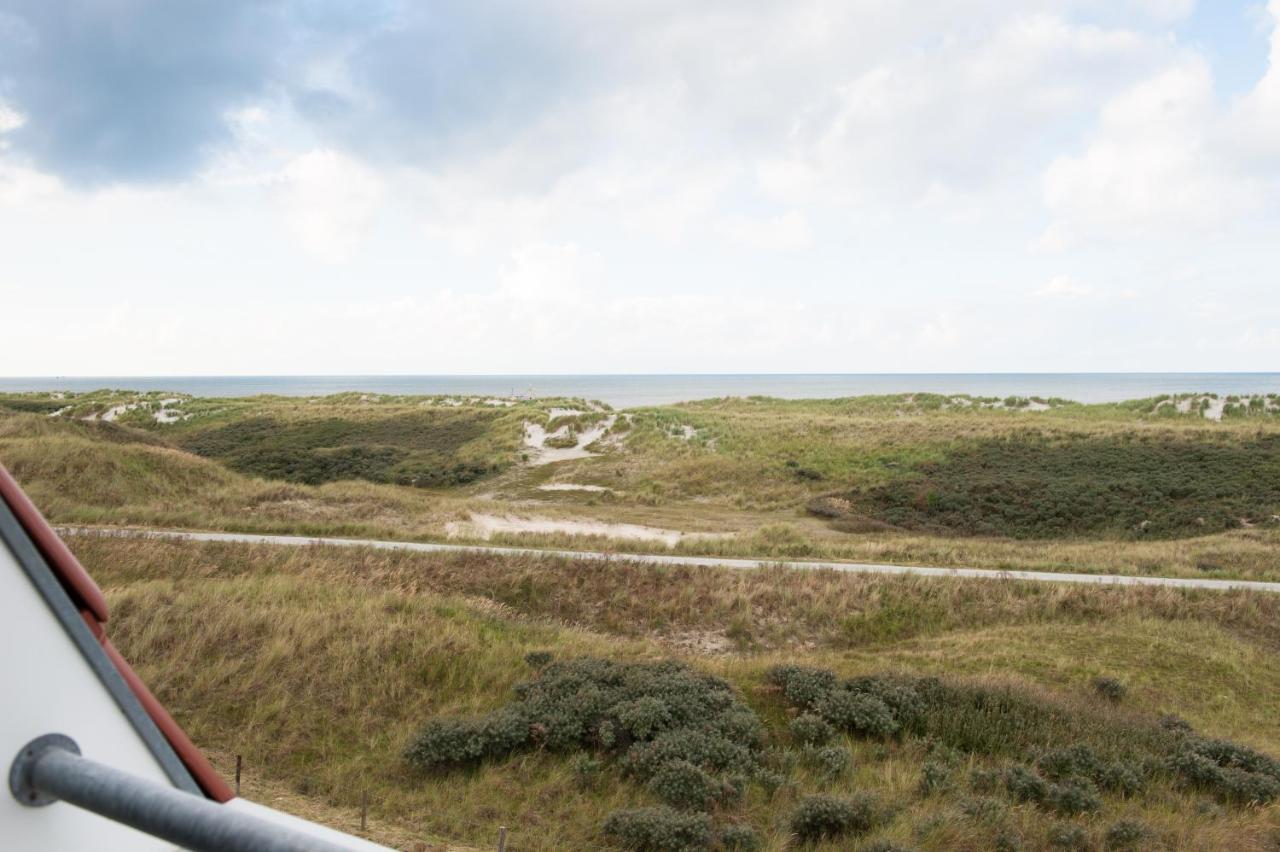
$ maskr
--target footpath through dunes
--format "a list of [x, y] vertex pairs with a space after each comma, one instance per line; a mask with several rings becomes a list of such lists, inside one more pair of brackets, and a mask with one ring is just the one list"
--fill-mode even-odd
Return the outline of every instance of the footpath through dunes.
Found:
[[[1268, 850], [1280, 822], [1267, 779], [1280, 745], [1279, 597], [1245, 591], [987, 582], [825, 572], [745, 571], [470, 552], [444, 553], [84, 536], [68, 542], [109, 595], [115, 641], [193, 737], [216, 756], [245, 755], [246, 777], [283, 797], [280, 803], [350, 828], [367, 789], [373, 837], [411, 850], [415, 841], [493, 848], [500, 825], [509, 828], [509, 848], [536, 850], [601, 848], [625, 844], [604, 827], [638, 824], [609, 818], [618, 811], [661, 807], [683, 795], [613, 747], [557, 738], [564, 720], [548, 719], [544, 739], [426, 769], [405, 754], [427, 732], [445, 751], [413, 750], [421, 758], [452, 753], [436, 734], [521, 707], [520, 682], [562, 683], [546, 660], [679, 665], [729, 686], [735, 702], [725, 724], [760, 726], [748, 776], [708, 813], [713, 833], [751, 831], [763, 850], [795, 849], [810, 796], [829, 795], [864, 814], [817, 848], [1052, 849], [1068, 834], [1088, 848], [1114, 848], [1119, 839], [1139, 837], [1136, 847]], [[633, 726], [685, 693], [662, 691], [688, 680], [675, 669], [671, 678], [624, 714]], [[891, 708], [875, 728], [834, 712], [845, 707]], [[780, 663], [814, 670], [815, 691], [774, 670]], [[659, 828], [697, 819], [695, 810], [660, 811]], [[681, 750], [703, 742], [683, 735]]]
[[1149, 586], [1212, 590], [1238, 589], [1280, 594], [1280, 582], [1221, 579], [1157, 577], [1099, 573], [1095, 574], [861, 563], [830, 561], [806, 561], [775, 559], [746, 559], [691, 555], [543, 549], [480, 545], [241, 533], [70, 526], [62, 526], [58, 532], [68, 536], [98, 536], [216, 542], [230, 542], [293, 547], [321, 546], [412, 551], [427, 553], [469, 552], [491, 553], [496, 556], [540, 556], [598, 562], [603, 561], [633, 562], [672, 566], [707, 567], [746, 570], [774, 567], [802, 571], [825, 571], [864, 574], [910, 575], [933, 578], [954, 578], [1101, 585]]

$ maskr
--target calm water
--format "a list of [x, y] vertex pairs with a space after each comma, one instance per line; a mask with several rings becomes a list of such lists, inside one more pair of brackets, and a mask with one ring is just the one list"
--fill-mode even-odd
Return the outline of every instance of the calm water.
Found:
[[241, 376], [73, 377], [0, 378], [0, 391], [125, 389], [173, 391], [202, 396], [224, 397], [269, 394], [309, 396], [351, 391], [392, 394], [456, 394], [494, 396], [517, 394], [577, 397], [602, 400], [615, 407], [630, 407], [726, 396], [764, 395], [785, 398], [824, 398], [905, 392], [965, 393], [986, 396], [1055, 396], [1082, 402], [1107, 402], [1181, 392], [1215, 392], [1219, 394], [1280, 393], [1280, 372], [1260, 373], [1078, 373], [920, 374], [793, 374], [410, 376]]

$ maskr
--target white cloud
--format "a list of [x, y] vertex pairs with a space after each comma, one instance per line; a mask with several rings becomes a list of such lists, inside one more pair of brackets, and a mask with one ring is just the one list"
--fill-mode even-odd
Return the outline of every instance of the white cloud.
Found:
[[292, 159], [280, 174], [280, 188], [290, 227], [305, 250], [322, 261], [336, 263], [348, 260], [355, 254], [385, 195], [384, 182], [373, 170], [333, 150], [314, 150]]
[[787, 251], [809, 248], [814, 244], [814, 237], [806, 217], [798, 211], [792, 210], [782, 214], [766, 218], [754, 218], [743, 216], [732, 216], [721, 221], [716, 230], [732, 242], [739, 245], [770, 250]]
[[1074, 299], [1092, 296], [1096, 294], [1097, 290], [1091, 286], [1078, 281], [1067, 275], [1056, 275], [1045, 285], [1034, 292], [1036, 296], [1048, 298], [1069, 298]]

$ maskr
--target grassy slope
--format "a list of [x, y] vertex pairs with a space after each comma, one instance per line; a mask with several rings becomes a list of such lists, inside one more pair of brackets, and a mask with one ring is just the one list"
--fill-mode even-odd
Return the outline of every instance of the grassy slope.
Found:
[[[686, 541], [678, 549], [704, 554], [865, 560], [986, 567], [1280, 579], [1275, 553], [1280, 526], [1272, 521], [1272, 476], [1254, 481], [1270, 463], [1280, 419], [1266, 413], [1213, 423], [1152, 402], [1102, 406], [1067, 405], [1044, 413], [941, 406], [938, 397], [872, 397], [830, 401], [716, 400], [634, 412], [625, 443], [595, 458], [531, 468], [518, 464], [520, 423], [547, 418], [553, 400], [514, 406], [448, 405], [438, 399], [341, 395], [323, 398], [182, 399], [178, 405], [191, 419], [160, 425], [152, 416], [164, 395], [138, 396], [121, 391], [54, 400], [34, 397], [0, 398], [0, 406], [74, 405], [60, 417], [0, 411], [0, 458], [57, 521], [423, 539], [442, 538], [446, 523], [479, 512], [636, 523], [686, 530], [732, 532], [730, 539]], [[408, 488], [353, 479], [314, 485], [259, 478], [255, 472], [309, 479], [358, 474], [395, 481], [417, 470], [423, 484], [490, 470], [466, 487]], [[825, 520], [804, 511], [815, 497], [852, 491], [864, 496], [863, 515]], [[652, 551], [654, 544], [554, 535], [519, 536], [524, 544]], [[1069, 446], [1053, 476], [1033, 468], [1038, 445]], [[537, 490], [548, 482], [592, 483], [616, 489], [606, 495]], [[122, 412], [114, 425], [69, 420], [140, 401], [150, 405]], [[1042, 495], [1059, 482], [1066, 493], [1056, 516], [1041, 518]], [[1155, 521], [1173, 501], [1182, 503], [1148, 534], [1138, 532], [1145, 500]], [[949, 511], [923, 518], [915, 503], [936, 492]], [[1115, 458], [1131, 468], [1117, 492], [1104, 484]], [[978, 527], [998, 519], [1007, 536], [970, 534], [977, 508]], [[1147, 467], [1163, 472], [1157, 487], [1141, 489]], [[876, 528], [882, 515], [918, 531]], [[193, 446], [240, 470], [182, 451]], [[1237, 521], [1251, 515], [1250, 526], [1214, 531]]]
[[[529, 650], [552, 649], [561, 658], [590, 654], [622, 659], [678, 657], [729, 679], [775, 729], [785, 717], [776, 697], [761, 686], [763, 669], [778, 660], [823, 665], [848, 674], [885, 670], [1001, 680], [1070, 709], [1082, 726], [1108, 729], [1157, 712], [1177, 712], [1206, 732], [1280, 754], [1280, 640], [1276, 639], [1277, 598], [1243, 593], [1209, 595], [1156, 589], [1047, 588], [1026, 584], [676, 569], [538, 560], [77, 538], [72, 543], [114, 605], [110, 634], [199, 743], [223, 760], [245, 753], [251, 779], [282, 802], [351, 828], [360, 789], [371, 789], [374, 836], [407, 847], [416, 838], [491, 846], [499, 825], [511, 826], [513, 849], [598, 848], [598, 825], [609, 810], [651, 799], [609, 771], [587, 790], [579, 789], [564, 758], [534, 752], [460, 774], [423, 778], [406, 770], [398, 752], [430, 715], [482, 712], [508, 701], [510, 686], [531, 674], [521, 660]], [[911, 739], [901, 744], [853, 743], [855, 770], [833, 783], [800, 766], [774, 798], [753, 790], [742, 810], [774, 850], [787, 845], [786, 817], [798, 793], [873, 790], [898, 812], [878, 834], [927, 849], [988, 849], [993, 828], [960, 814], [964, 789], [924, 799], [915, 793], [926, 748]], [[1102, 813], [1074, 820], [1096, 838], [1121, 814], [1143, 818], [1166, 847], [1265, 849], [1280, 836], [1280, 807], [1196, 811], [1203, 797], [1165, 784], [1132, 801], [1109, 798]], [[1045, 848], [1048, 817], [1020, 804], [999, 818], [1032, 848]], [[1132, 690], [1121, 709], [1111, 709], [1092, 696], [1087, 683], [1098, 673], [1121, 678]]]

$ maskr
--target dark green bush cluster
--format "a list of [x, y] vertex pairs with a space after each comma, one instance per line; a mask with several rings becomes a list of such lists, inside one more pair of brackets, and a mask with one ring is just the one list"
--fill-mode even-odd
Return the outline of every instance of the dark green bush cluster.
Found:
[[637, 852], [692, 852], [709, 848], [712, 838], [711, 819], [706, 813], [693, 814], [683, 813], [664, 807], [615, 811], [607, 817], [603, 829], [605, 835], [622, 847]]
[[956, 534], [1044, 538], [1105, 533], [1127, 538], [1192, 536], [1239, 526], [1241, 518], [1267, 518], [1280, 503], [1280, 436], [1264, 435], [1246, 439], [1212, 436], [1194, 438], [1154, 435], [1085, 436], [1055, 434], [1029, 430], [1004, 437], [978, 439], [957, 443], [944, 460], [924, 462], [885, 485], [839, 494], [839, 503], [823, 496], [810, 503], [812, 512], [838, 520], [883, 523], [902, 528]]
[[[881, 677], [862, 677], [840, 682], [831, 671], [792, 665], [781, 665], [771, 668], [766, 674], [767, 682], [780, 689], [788, 702], [804, 712], [804, 716], [815, 717], [836, 729], [864, 737], [884, 738], [906, 731], [917, 729], [923, 717], [925, 702], [912, 683]], [[816, 727], [816, 723], [806, 721], [805, 726]]]
[[735, 789], [731, 782], [721, 781], [687, 760], [671, 760], [661, 765], [646, 784], [648, 790], [668, 805], [686, 810], [706, 810], [716, 799], [735, 798]]
[[875, 825], [876, 803], [874, 798], [864, 794], [849, 799], [826, 796], [810, 796], [801, 800], [791, 815], [790, 826], [793, 833], [801, 842], [809, 843], [866, 832]]
[[[601, 757], [616, 756], [621, 769], [672, 808], [700, 812], [716, 803], [731, 804], [742, 797], [748, 778], [761, 774], [763, 729], [758, 719], [725, 682], [676, 662], [624, 663], [588, 658], [562, 662], [545, 662], [539, 657], [535, 662], [543, 664], [536, 679], [516, 686], [517, 701], [478, 719], [433, 719], [407, 748], [406, 759], [421, 770], [446, 770], [536, 747], [559, 752], [591, 752]], [[635, 849], [687, 848], [682, 846], [644, 845], [646, 837], [693, 837], [702, 821], [672, 818], [668, 810], [625, 811], [613, 821], [611, 836]], [[601, 761], [579, 753], [574, 762], [575, 779], [584, 784], [600, 769]]]
[[373, 419], [336, 417], [290, 420], [267, 417], [250, 417], [181, 437], [184, 448], [248, 475], [312, 484], [347, 479], [357, 479], [429, 487], [465, 484], [494, 471], [493, 464], [465, 458], [464, 445], [483, 436], [499, 415], [495, 412], [470, 409], [428, 410]]
[[1280, 798], [1280, 762], [1244, 746], [1222, 740], [1210, 740], [1188, 737], [1170, 760], [1173, 770], [1194, 786], [1207, 790], [1226, 800], [1248, 803], [1264, 804]]

